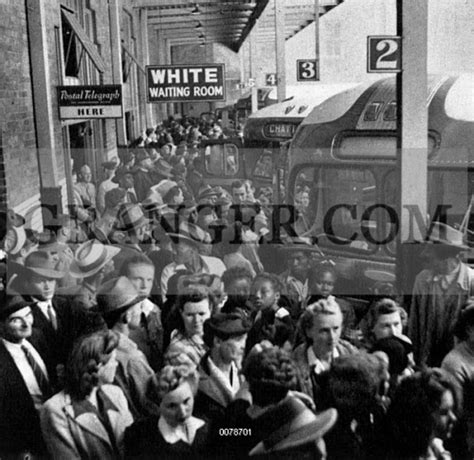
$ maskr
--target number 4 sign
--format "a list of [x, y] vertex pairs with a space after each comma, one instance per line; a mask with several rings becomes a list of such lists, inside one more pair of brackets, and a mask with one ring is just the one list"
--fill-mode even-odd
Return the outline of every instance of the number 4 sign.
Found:
[[367, 47], [367, 73], [396, 73], [401, 72], [401, 37], [397, 36], [368, 36]]
[[297, 60], [297, 81], [319, 81], [319, 68], [315, 59], [306, 59], [304, 60]]

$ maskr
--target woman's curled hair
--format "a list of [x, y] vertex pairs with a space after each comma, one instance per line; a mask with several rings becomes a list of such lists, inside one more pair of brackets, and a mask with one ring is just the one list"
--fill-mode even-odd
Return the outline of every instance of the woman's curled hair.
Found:
[[75, 342], [67, 363], [65, 377], [65, 390], [75, 399], [81, 400], [85, 398], [99, 382], [98, 372], [100, 364], [106, 364], [109, 360], [113, 351], [117, 348], [119, 340], [117, 334], [108, 330], [96, 332], [82, 337]]
[[277, 403], [287, 395], [289, 390], [295, 389], [297, 381], [295, 365], [288, 354], [283, 350], [277, 347], [264, 349], [259, 352], [251, 352], [248, 356], [244, 364], [243, 372], [248, 382], [254, 403], [263, 407], [268, 405]]
[[167, 365], [158, 373], [157, 373], [154, 379], [154, 387], [159, 400], [161, 401], [165, 395], [173, 391], [184, 383], [189, 383], [194, 395], [196, 393], [199, 380], [199, 374], [194, 366], [184, 365]]

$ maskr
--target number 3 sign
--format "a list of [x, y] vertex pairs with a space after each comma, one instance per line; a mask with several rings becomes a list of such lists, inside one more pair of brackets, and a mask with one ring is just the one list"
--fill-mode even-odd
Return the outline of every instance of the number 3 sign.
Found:
[[319, 70], [316, 59], [309, 60], [311, 59], [307, 59], [305, 60], [297, 60], [297, 81], [319, 81]]
[[367, 47], [367, 73], [394, 73], [401, 72], [401, 37], [395, 36], [368, 36]]

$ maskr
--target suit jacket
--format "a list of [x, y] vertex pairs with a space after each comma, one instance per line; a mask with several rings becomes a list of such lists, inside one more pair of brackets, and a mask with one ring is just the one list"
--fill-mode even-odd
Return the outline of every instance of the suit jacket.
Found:
[[31, 306], [34, 320], [33, 327], [42, 333], [46, 341], [52, 361], [56, 364], [64, 364], [71, 350], [75, 339], [84, 334], [97, 329], [95, 322], [98, 316], [87, 312], [65, 298], [54, 296], [52, 300], [52, 305], [56, 313], [57, 323], [57, 331], [53, 328], [49, 320], [35, 303]]
[[122, 457], [123, 436], [127, 427], [132, 424], [133, 418], [129, 410], [125, 396], [119, 387], [112, 385], [103, 385], [100, 389], [107, 416], [106, 423], [109, 424], [114, 441], [111, 441], [111, 437], [96, 413], [89, 411], [84, 411], [81, 407], [81, 402], [73, 401], [69, 395], [63, 391], [55, 395], [45, 403], [41, 412], [41, 426], [50, 457], [54, 460], [91, 459], [116, 460], [117, 456]]
[[45, 453], [45, 447], [41, 433], [39, 416], [24, 380], [13, 359], [5, 347], [2, 341], [0, 341], [0, 458], [8, 454], [19, 453], [28, 451], [33, 453], [40, 454]]

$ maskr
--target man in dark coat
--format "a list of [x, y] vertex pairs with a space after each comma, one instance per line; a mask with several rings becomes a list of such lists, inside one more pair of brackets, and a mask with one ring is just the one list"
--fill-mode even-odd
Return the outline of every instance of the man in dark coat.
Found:
[[18, 295], [2, 295], [0, 307], [0, 458], [26, 458], [27, 453], [40, 456], [46, 452], [41, 432], [38, 412], [45, 400], [51, 396], [53, 388], [50, 376], [50, 367], [45, 359], [43, 359], [40, 337], [33, 338], [33, 317], [30, 303]]

